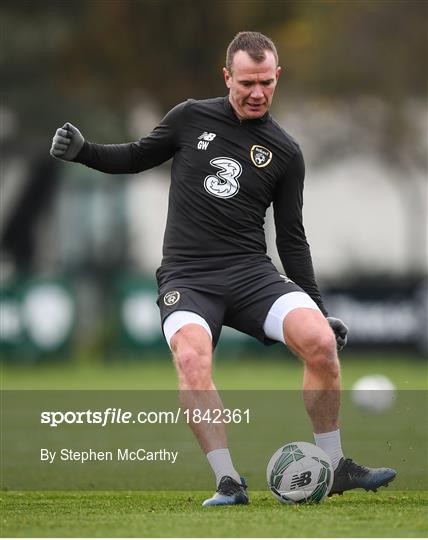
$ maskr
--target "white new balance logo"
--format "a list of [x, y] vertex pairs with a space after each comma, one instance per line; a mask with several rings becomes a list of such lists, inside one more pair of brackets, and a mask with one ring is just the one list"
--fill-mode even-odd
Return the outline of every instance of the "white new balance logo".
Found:
[[197, 148], [201, 150], [205, 150], [208, 148], [209, 142], [212, 142], [216, 136], [216, 133], [204, 132], [198, 137], [198, 141]]
[[215, 133], [203, 132], [198, 138], [198, 140], [202, 140], [211, 142], [212, 141], [213, 141], [216, 136], [216, 134]]

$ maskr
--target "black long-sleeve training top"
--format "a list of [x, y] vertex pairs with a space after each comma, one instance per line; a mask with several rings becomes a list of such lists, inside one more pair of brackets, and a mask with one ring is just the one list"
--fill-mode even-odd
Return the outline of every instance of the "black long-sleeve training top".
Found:
[[75, 161], [104, 172], [126, 174], [144, 171], [173, 158], [172, 165], [168, 215], [163, 248], [163, 264], [205, 259], [210, 260], [259, 254], [266, 257], [264, 222], [267, 208], [273, 203], [277, 249], [286, 274], [313, 298], [323, 313], [327, 314], [316, 283], [309, 246], [305, 234], [302, 217], [304, 176], [305, 172], [303, 157], [298, 144], [276, 122], [268, 112], [260, 119], [240, 121], [237, 117], [227, 97], [199, 101], [189, 100], [174, 107], [150, 134], [136, 142], [116, 145], [100, 145], [86, 141]]

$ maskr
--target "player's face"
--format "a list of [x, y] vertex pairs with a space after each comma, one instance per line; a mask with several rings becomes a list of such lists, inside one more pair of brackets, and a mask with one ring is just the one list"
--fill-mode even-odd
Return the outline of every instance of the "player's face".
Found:
[[229, 89], [229, 99], [232, 106], [239, 119], [256, 119], [262, 117], [270, 108], [275, 90], [281, 70], [281, 68], [276, 66], [275, 57], [271, 51], [266, 51], [266, 58], [261, 62], [256, 62], [244, 51], [240, 50], [235, 54], [230, 71], [223, 67], [223, 72], [226, 85]]

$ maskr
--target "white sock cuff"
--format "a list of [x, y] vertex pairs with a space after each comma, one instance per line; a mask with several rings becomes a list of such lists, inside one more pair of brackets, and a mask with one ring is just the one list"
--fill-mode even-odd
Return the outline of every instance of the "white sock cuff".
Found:
[[324, 450], [331, 460], [334, 471], [336, 469], [343, 455], [341, 444], [340, 429], [335, 430], [335, 431], [318, 434], [314, 434], [315, 444], [323, 450]]
[[318, 434], [314, 433], [314, 438], [316, 441], [319, 440], [324, 440], [338, 436], [340, 437], [340, 428], [337, 428], [339, 429], [329, 432], [327, 432]]
[[240, 482], [240, 477], [234, 467], [231, 459], [230, 452], [228, 448], [222, 448], [213, 450], [207, 453], [206, 456], [214, 473], [216, 477], [216, 484], [218, 485], [220, 481], [223, 476], [229, 476], [236, 480], [236, 481]]
[[226, 455], [226, 456], [230, 456], [230, 452], [228, 448], [222, 448], [220, 449], [216, 449], [211, 451], [206, 454], [207, 459], [218, 457]]

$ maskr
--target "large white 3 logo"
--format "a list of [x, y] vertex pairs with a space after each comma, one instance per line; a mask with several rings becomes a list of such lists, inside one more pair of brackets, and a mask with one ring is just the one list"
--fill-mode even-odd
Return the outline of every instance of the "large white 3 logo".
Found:
[[216, 175], [208, 175], [204, 181], [204, 186], [207, 192], [219, 198], [230, 198], [237, 194], [240, 188], [240, 185], [237, 179], [241, 175], [242, 169], [241, 165], [232, 158], [222, 157], [211, 159], [210, 164], [219, 169], [216, 173]]

